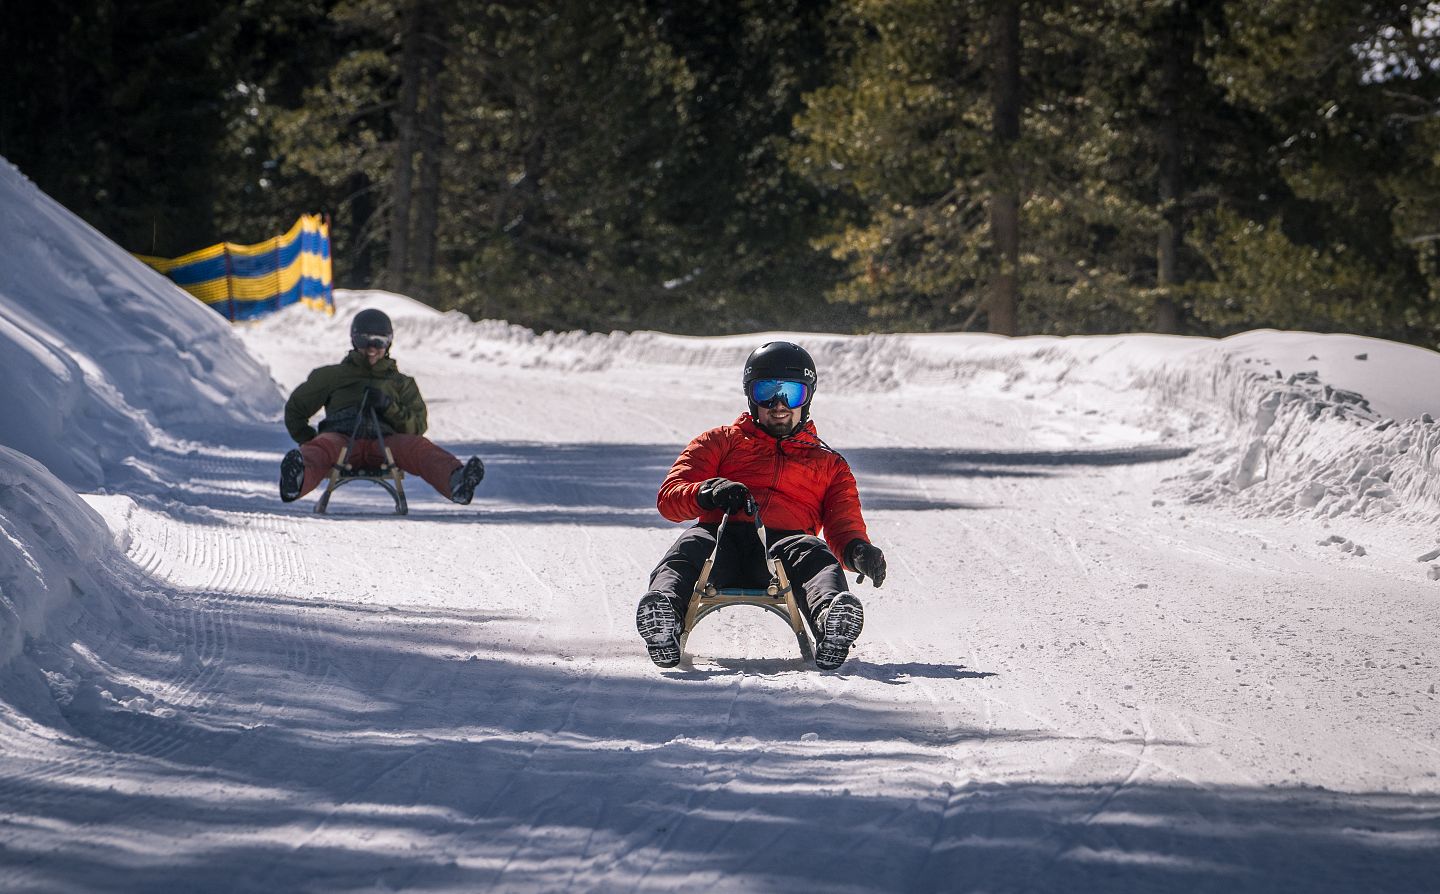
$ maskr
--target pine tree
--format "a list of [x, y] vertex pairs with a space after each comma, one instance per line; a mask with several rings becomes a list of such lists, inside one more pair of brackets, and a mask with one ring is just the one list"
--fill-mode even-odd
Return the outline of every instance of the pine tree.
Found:
[[0, 153], [71, 210], [131, 250], [164, 254], [186, 251], [217, 237], [212, 208], [221, 178], [218, 168], [229, 110], [226, 101], [237, 18], [230, 5], [216, 0], [162, 0], [137, 6], [108, 0], [90, 0], [62, 6], [19, 0], [6, 8], [7, 27], [0, 28], [0, 49], [7, 71], [0, 79]]
[[[1345, 329], [1402, 338], [1433, 337], [1437, 310], [1421, 271], [1415, 237], [1431, 230], [1431, 200], [1437, 175], [1433, 116], [1440, 80], [1423, 47], [1424, 11], [1407, 3], [1346, 0], [1323, 4], [1276, 0], [1259, 6], [1230, 6], [1230, 39], [1214, 60], [1212, 77], [1227, 84], [1234, 102], [1265, 118], [1272, 128], [1278, 177], [1257, 200], [1224, 203], [1209, 221], [1208, 260], [1215, 280], [1197, 295], [1197, 314], [1217, 325], [1235, 327], [1259, 324], [1319, 329]], [[1294, 272], [1276, 277], [1277, 267]]]

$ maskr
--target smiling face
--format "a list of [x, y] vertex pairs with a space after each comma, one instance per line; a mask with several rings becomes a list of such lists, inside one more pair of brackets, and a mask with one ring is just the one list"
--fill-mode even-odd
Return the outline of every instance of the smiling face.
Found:
[[763, 406], [757, 407], [756, 421], [766, 432], [777, 438], [782, 438], [794, 433], [800, 422], [802, 410], [789, 408], [782, 402], [777, 401], [774, 406]]
[[803, 381], [775, 378], [752, 379], [746, 383], [746, 390], [755, 420], [763, 430], [777, 438], [784, 438], [794, 433], [803, 422], [812, 388]]
[[392, 343], [392, 338], [389, 334], [375, 333], [352, 332], [351, 342], [353, 349], [360, 353], [371, 367], [384, 357]]

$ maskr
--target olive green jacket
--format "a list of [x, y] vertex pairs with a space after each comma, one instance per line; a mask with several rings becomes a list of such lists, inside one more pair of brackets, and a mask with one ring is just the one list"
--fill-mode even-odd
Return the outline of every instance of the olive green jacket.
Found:
[[387, 354], [371, 367], [360, 352], [352, 350], [340, 363], [315, 369], [292, 394], [286, 403], [284, 416], [286, 428], [293, 439], [302, 444], [315, 437], [318, 432], [308, 424], [311, 417], [323, 407], [326, 414], [319, 427], [320, 431], [337, 431], [348, 435], [354, 430], [364, 392], [367, 387], [377, 388], [391, 397], [391, 403], [379, 414], [382, 432], [422, 435], [428, 427], [427, 410], [414, 379], [400, 372], [394, 360]]

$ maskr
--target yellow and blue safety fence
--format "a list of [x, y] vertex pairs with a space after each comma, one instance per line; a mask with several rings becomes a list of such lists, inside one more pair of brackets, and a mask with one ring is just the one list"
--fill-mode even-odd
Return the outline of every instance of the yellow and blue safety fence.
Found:
[[194, 296], [232, 321], [254, 319], [298, 302], [333, 315], [334, 311], [329, 222], [323, 215], [302, 215], [289, 232], [253, 245], [221, 243], [171, 259], [136, 255], [139, 259], [164, 274]]

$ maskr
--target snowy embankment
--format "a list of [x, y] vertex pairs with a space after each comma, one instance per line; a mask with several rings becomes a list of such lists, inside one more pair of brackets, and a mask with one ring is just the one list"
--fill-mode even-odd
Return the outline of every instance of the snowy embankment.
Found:
[[147, 458], [156, 449], [184, 449], [180, 442], [186, 434], [273, 417], [281, 405], [275, 385], [235, 338], [227, 322], [44, 195], [13, 166], [0, 157], [0, 241], [5, 255], [0, 274], [0, 378], [8, 384], [0, 392], [3, 444], [36, 458], [66, 483], [88, 490], [146, 476]]
[[1396, 512], [1408, 522], [1432, 522], [1440, 517], [1440, 476], [1435, 453], [1440, 449], [1440, 394], [1422, 385], [1440, 377], [1440, 355], [1425, 349], [1358, 336], [1266, 331], [1247, 333], [1222, 340], [1137, 336], [993, 341], [951, 336], [881, 338], [861, 351], [846, 339], [827, 343], [826, 360], [873, 382], [949, 381], [962, 386], [987, 373], [1007, 377], [1002, 390], [1036, 393], [1101, 389], [1131, 394], [1132, 422], [1168, 442], [1187, 443], [1197, 449], [1192, 472], [1179, 478], [1172, 489], [1191, 502], [1219, 501], [1258, 516], [1374, 517]]
[[49, 739], [73, 733], [73, 725], [83, 717], [169, 715], [175, 712], [127, 681], [131, 675], [102, 654], [121, 643], [126, 649], [175, 650], [176, 636], [160, 619], [165, 597], [124, 559], [124, 543], [116, 543], [102, 516], [32, 459], [0, 446], [0, 732], [13, 743]]
[[115, 590], [103, 571], [103, 560], [111, 550], [111, 539], [103, 520], [71, 491], [33, 459], [0, 446], [0, 598], [0, 667], [19, 654], [27, 639], [41, 636], [51, 612]]
[[44, 195], [9, 163], [0, 158], [0, 244], [6, 247], [0, 274], [0, 416], [0, 630], [0, 666], [14, 659], [28, 640], [30, 651], [69, 647], [68, 631], [80, 612], [105, 625], [124, 615], [132, 619], [117, 635], [135, 634], [132, 582], [123, 584], [110, 564], [117, 554], [104, 521], [73, 492], [103, 489], [163, 491], [177, 484], [164, 478], [164, 455], [195, 453], [201, 447], [185, 439], [277, 417], [281, 404], [278, 388], [221, 318]]
[[[793, 639], [768, 618], [723, 612], [691, 636], [692, 662], [660, 673], [635, 639], [632, 610], [650, 568], [676, 531], [654, 513], [655, 485], [688, 437], [739, 414], [741, 361], [767, 334], [727, 337], [535, 332], [435, 311], [386, 292], [340, 293], [334, 319], [299, 308], [234, 331], [0, 166], [0, 239], [23, 248], [0, 274], [0, 367], [30, 399], [0, 392], [0, 889], [23, 890], [791, 890], [876, 891], [1421, 890], [1439, 870], [1436, 694], [1440, 589], [1413, 561], [1432, 544], [1435, 353], [1362, 338], [1264, 332], [1217, 340], [1144, 336], [1003, 339], [980, 335], [800, 335], [821, 368], [816, 421], [857, 470], [871, 535], [891, 559], [884, 589], [865, 587], [866, 631], [840, 673], [820, 674], [795, 659]], [[411, 516], [395, 520], [378, 489], [349, 488], [325, 519], [275, 498], [280, 394], [345, 351], [350, 316], [376, 306], [396, 319], [395, 357], [425, 390], [435, 441], [490, 467], [473, 506], [450, 505], [410, 478]], [[1366, 533], [1369, 554], [1315, 545], [1339, 518]], [[69, 298], [49, 300], [52, 282], [71, 282]]]
[[1269, 517], [1372, 518], [1393, 514], [1407, 522], [1432, 523], [1440, 516], [1440, 476], [1436, 475], [1436, 452], [1440, 447], [1440, 396], [1423, 384], [1436, 380], [1438, 354], [1424, 349], [1355, 336], [1255, 331], [1223, 341], [1224, 353], [1204, 366], [1162, 372], [1160, 387], [1197, 397], [1225, 410], [1223, 436], [1200, 452], [1196, 469], [1178, 486], [1191, 502], [1221, 501], [1252, 515]]

